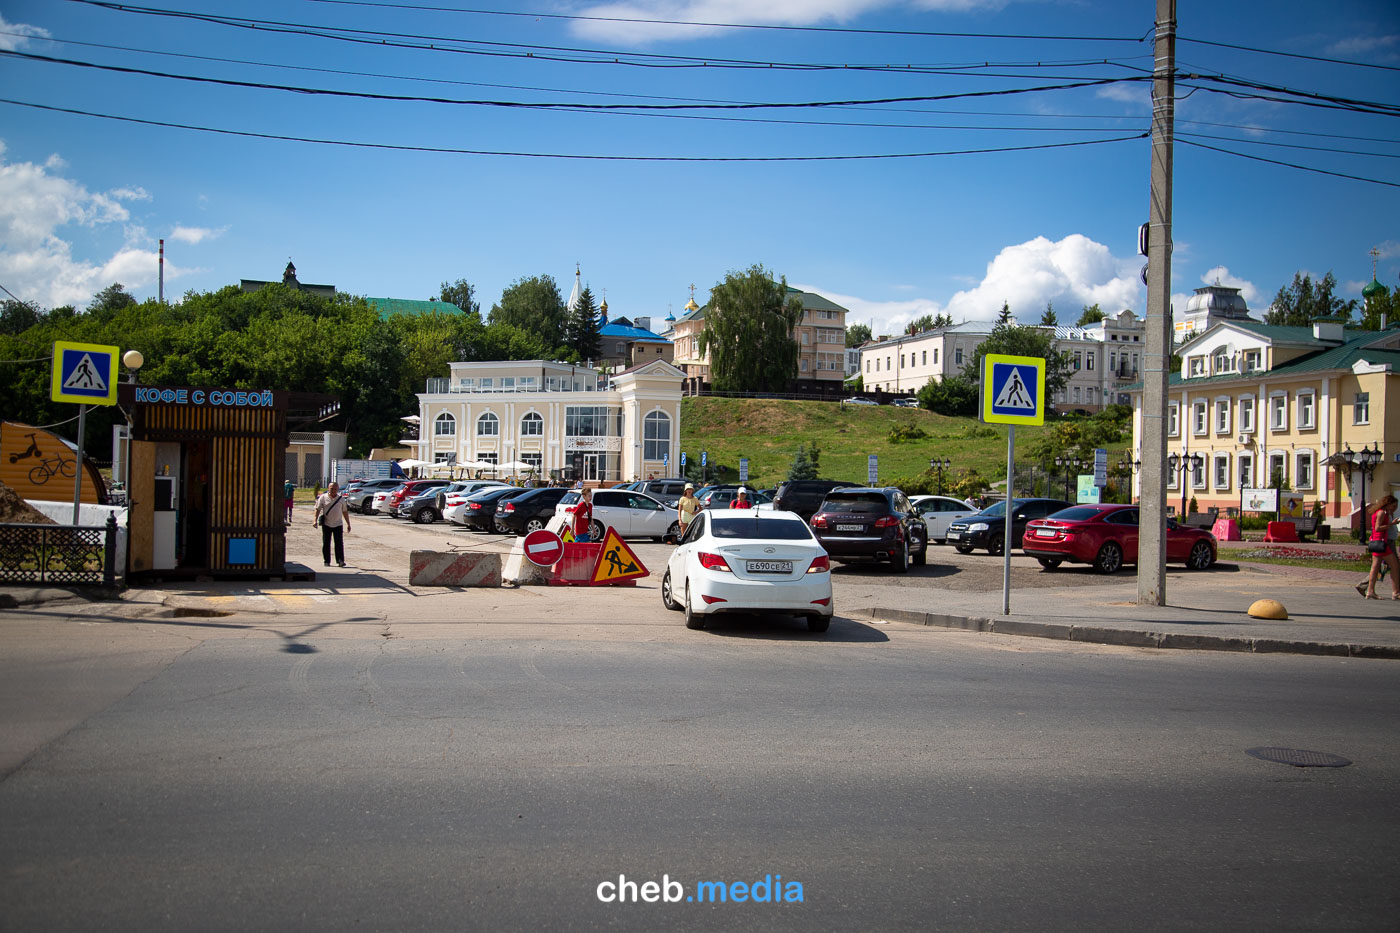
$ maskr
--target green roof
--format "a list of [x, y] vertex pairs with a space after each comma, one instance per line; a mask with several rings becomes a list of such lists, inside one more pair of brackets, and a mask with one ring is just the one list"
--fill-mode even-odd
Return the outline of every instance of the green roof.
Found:
[[405, 314], [426, 314], [430, 313], [461, 314], [461, 308], [449, 302], [388, 298], [372, 298], [365, 298], [367, 303], [377, 311], [382, 319]]
[[[1260, 378], [1285, 378], [1306, 373], [1341, 370], [1350, 370], [1355, 363], [1363, 359], [1374, 364], [1390, 363], [1400, 373], [1400, 350], [1369, 349], [1372, 345], [1400, 338], [1400, 331], [1390, 329], [1379, 332], [1368, 331], [1356, 334], [1339, 346], [1327, 346], [1275, 367], [1265, 372], [1235, 373], [1183, 379], [1178, 369], [1169, 376], [1168, 386], [1208, 386], [1233, 382], [1258, 382]], [[1306, 332], [1313, 343], [1317, 343], [1309, 328], [1258, 325], [1248, 328], [1266, 337], [1263, 331]], [[1121, 391], [1141, 391], [1142, 383], [1138, 382], [1122, 387]], [[1285, 336], [1277, 339], [1287, 342], [1289, 338]]]

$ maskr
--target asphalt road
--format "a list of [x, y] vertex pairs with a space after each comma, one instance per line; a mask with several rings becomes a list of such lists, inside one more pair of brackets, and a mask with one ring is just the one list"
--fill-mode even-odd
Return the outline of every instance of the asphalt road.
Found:
[[[301, 626], [291, 636], [239, 617], [130, 620], [97, 612], [0, 614], [0, 718], [9, 758], [0, 788], [0, 926], [7, 930], [684, 929], [1392, 929], [1400, 910], [1400, 693], [1393, 662], [1139, 651], [838, 620], [824, 639], [807, 635], [797, 621], [736, 619], [690, 633], [669, 613], [533, 614], [519, 601], [514, 616], [388, 624]], [[789, 902], [702, 903], [700, 882], [757, 882], [780, 875]], [[597, 888], [620, 878], [682, 884], [678, 903], [602, 903]], [[1247, 756], [1258, 745], [1331, 752], [1354, 761], [1350, 767], [1298, 769]]]

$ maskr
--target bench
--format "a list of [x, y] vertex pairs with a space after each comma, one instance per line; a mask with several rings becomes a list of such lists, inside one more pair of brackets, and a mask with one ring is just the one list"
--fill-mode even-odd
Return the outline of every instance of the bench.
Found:
[[1315, 534], [1319, 540], [1330, 540], [1330, 526], [1323, 524], [1315, 513], [1300, 517], [1291, 517], [1284, 520], [1294, 524], [1296, 533], [1300, 539], [1305, 539], [1307, 535]]
[[1212, 528], [1218, 516], [1219, 512], [1218, 508], [1213, 507], [1204, 512], [1190, 513], [1182, 523], [1188, 527], [1198, 527], [1208, 529]]

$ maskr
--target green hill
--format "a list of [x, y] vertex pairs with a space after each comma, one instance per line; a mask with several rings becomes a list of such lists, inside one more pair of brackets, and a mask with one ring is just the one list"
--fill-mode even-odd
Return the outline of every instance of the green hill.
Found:
[[[708, 452], [709, 478], [714, 480], [716, 463], [724, 481], [737, 482], [740, 457], [749, 458], [749, 482], [758, 487], [772, 486], [786, 478], [798, 448], [814, 441], [820, 451], [820, 477], [865, 482], [869, 454], [878, 455], [880, 482], [889, 482], [926, 473], [930, 457], [947, 458], [953, 462], [944, 480], [973, 468], [992, 483], [1005, 477], [1007, 428], [980, 424], [976, 419], [942, 416], [920, 409], [844, 406], [833, 402], [695, 397], [682, 399], [681, 446], [692, 464], [698, 464], [701, 450]], [[1028, 464], [1037, 445], [1055, 425], [1017, 428], [1016, 440], [1018, 473]], [[906, 431], [922, 431], [928, 436], [904, 442], [892, 441], [891, 432], [901, 427]], [[1108, 446], [1110, 465], [1116, 463], [1131, 438]]]

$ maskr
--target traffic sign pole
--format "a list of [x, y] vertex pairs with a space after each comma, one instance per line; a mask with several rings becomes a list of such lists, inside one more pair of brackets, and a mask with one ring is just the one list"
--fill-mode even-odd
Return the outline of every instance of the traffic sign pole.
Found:
[[72, 524], [76, 526], [79, 522], [79, 517], [85, 430], [85, 417], [87, 408], [87, 404], [80, 404], [80, 408], [78, 420], [75, 471], [75, 480]]
[[1011, 555], [1013, 523], [1012, 519], [1014, 492], [1014, 447], [1015, 425], [1011, 424], [1009, 428], [1007, 454], [1007, 469], [1003, 550], [1003, 586], [1002, 615], [1010, 615], [1010, 559]]

